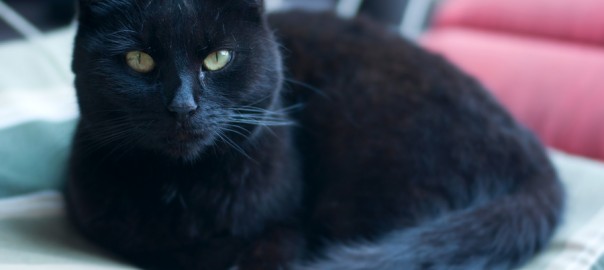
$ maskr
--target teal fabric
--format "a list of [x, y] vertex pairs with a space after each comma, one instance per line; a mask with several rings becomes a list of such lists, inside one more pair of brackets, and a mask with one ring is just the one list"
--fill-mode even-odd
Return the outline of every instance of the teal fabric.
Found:
[[69, 152], [69, 147], [76, 124], [76, 119], [62, 122], [28, 122], [18, 125], [0, 129], [0, 198], [29, 193], [41, 190], [60, 188], [65, 176], [65, 167]]
[[88, 264], [101, 266], [105, 265], [114, 266], [118, 264], [116, 260], [78, 235], [74, 233], [73, 228], [65, 217], [57, 214], [52, 216], [40, 215], [40, 217], [25, 217], [6, 219], [0, 219], [0, 235], [5, 243], [12, 243], [8, 247], [0, 243], [0, 264], [20, 264], [26, 261], [32, 261], [41, 260], [48, 264], [60, 264], [64, 263], [75, 264]]
[[590, 270], [604, 270], [604, 254], [602, 254], [600, 258], [595, 262]]

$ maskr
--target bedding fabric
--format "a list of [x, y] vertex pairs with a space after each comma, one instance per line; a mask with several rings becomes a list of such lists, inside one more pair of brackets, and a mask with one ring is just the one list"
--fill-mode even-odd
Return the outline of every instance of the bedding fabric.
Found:
[[62, 88], [28, 89], [0, 90], [0, 199], [46, 189], [57, 188], [64, 177], [65, 165], [69, 150], [69, 146], [75, 126], [77, 111], [73, 90], [67, 87]]
[[[133, 269], [90, 244], [79, 236], [68, 223], [65, 216], [63, 199], [59, 192], [50, 190], [32, 194], [0, 200], [0, 269]], [[604, 164], [560, 153], [551, 153], [568, 191], [568, 199], [567, 214], [563, 225], [546, 251], [520, 270], [559, 270], [563, 269], [584, 270], [593, 270], [604, 269], [604, 197], [599, 189], [604, 183]]]

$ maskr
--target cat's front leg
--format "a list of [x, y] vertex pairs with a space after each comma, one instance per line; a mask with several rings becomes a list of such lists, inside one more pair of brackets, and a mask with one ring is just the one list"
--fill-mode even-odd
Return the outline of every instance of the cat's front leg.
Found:
[[305, 245], [305, 241], [302, 233], [295, 229], [287, 227], [278, 227], [269, 230], [261, 237], [254, 242], [243, 256], [236, 266], [231, 269], [236, 270], [285, 270], [290, 269], [289, 265], [293, 262], [300, 258], [303, 253]]

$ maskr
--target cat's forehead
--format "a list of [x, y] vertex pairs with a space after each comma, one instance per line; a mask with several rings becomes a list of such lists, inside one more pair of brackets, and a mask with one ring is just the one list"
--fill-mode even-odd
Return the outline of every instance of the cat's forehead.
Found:
[[201, 13], [206, 12], [210, 13], [222, 10], [245, 7], [263, 7], [263, 0], [80, 0], [80, 7], [83, 9], [90, 9], [93, 13], [101, 15], [107, 15], [128, 9], [131, 14], [136, 12], [150, 14], [150, 13], [163, 14], [171, 14], [175, 15], [182, 14]]
[[85, 36], [99, 40], [95, 44], [105, 44], [98, 49], [108, 50], [118, 55], [131, 50], [148, 50], [160, 52], [173, 52], [179, 48], [183, 51], [199, 51], [199, 48], [226, 46], [247, 40], [266, 32], [259, 6], [254, 4], [259, 0], [79, 0], [89, 1], [87, 6], [81, 6], [80, 19], [81, 29], [91, 29], [95, 31], [79, 31]]
[[185, 26], [189, 27], [197, 25], [201, 21], [212, 13], [211, 9], [216, 8], [209, 5], [204, 5], [203, 3], [208, 1], [180, 0], [146, 0], [145, 7], [137, 12], [141, 12], [141, 18], [145, 24], [154, 25], [158, 28], [171, 28], [173, 31], [184, 30], [179, 28]]
[[172, 40], [186, 41], [190, 39], [194, 39], [203, 37], [208, 38], [226, 34], [237, 29], [236, 24], [238, 24], [239, 16], [235, 15], [233, 11], [240, 11], [243, 1], [239, 0], [203, 1], [205, 0], [143, 0], [145, 5], [140, 7], [142, 8], [139, 24], [142, 35], [149, 37], [157, 37], [165, 41]]
[[183, 16], [188, 16], [205, 12], [203, 11], [211, 12], [209, 9], [214, 1], [188, 0], [140, 0], [144, 2], [141, 4], [144, 8], [144, 12], [161, 15], [174, 16], [182, 17]]
[[184, 27], [189, 29], [202, 23], [213, 25], [247, 19], [251, 16], [260, 15], [255, 12], [262, 9], [262, 0], [256, 0], [80, 0], [82, 12], [79, 19], [93, 21], [96, 25], [105, 26], [120, 26], [135, 28], [154, 26], [154, 28], [169, 28], [173, 31], [177, 31]]
[[[139, 19], [142, 23], [163, 25], [176, 23], [184, 21], [188, 23], [195, 23], [205, 18], [210, 16], [217, 11], [223, 9], [220, 5], [221, 1], [187, 0], [138, 0], [130, 2], [130, 14]], [[123, 14], [127, 16], [129, 14]]]

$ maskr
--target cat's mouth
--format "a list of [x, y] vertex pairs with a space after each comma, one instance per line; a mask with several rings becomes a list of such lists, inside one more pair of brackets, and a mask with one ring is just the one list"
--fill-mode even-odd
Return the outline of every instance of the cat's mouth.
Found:
[[187, 121], [185, 122], [177, 122], [172, 124], [165, 134], [165, 138], [168, 142], [179, 143], [190, 143], [197, 142], [203, 140], [208, 137], [207, 128], [203, 128], [194, 124], [194, 123]]
[[206, 133], [180, 130], [182, 131], [176, 131], [171, 134], [164, 139], [165, 144], [163, 147], [164, 151], [171, 156], [178, 159], [193, 159], [199, 155], [209, 143], [212, 139]]
[[173, 158], [189, 160], [194, 159], [204, 152], [206, 148], [212, 145], [215, 136], [213, 130], [213, 126], [198, 122], [187, 121], [187, 122], [166, 121], [158, 123], [160, 124], [142, 136], [149, 136], [150, 141], [146, 143], [147, 146], [155, 149], [167, 154]]
[[175, 132], [175, 133], [173, 137], [174, 141], [179, 142], [187, 143], [188, 142], [195, 142], [204, 139], [206, 136], [204, 134], [197, 132], [179, 131]]
[[170, 146], [179, 145], [185, 146], [189, 146], [197, 144], [205, 144], [209, 140], [209, 136], [206, 132], [186, 130], [178, 130], [168, 134], [168, 135], [164, 137], [164, 141]]

